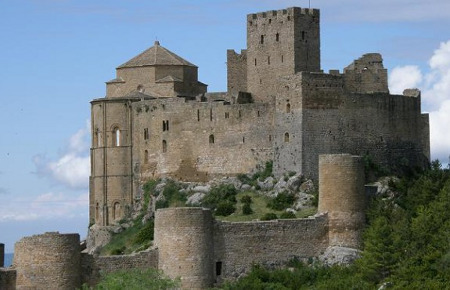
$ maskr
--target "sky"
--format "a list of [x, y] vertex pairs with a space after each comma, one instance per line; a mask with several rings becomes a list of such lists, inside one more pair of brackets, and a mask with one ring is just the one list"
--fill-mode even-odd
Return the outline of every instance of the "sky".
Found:
[[[14, 243], [24, 236], [51, 231], [67, 233], [77, 232], [85, 239], [88, 226], [88, 201], [90, 129], [90, 100], [105, 96], [105, 81], [115, 78], [115, 68], [151, 46], [156, 39], [165, 47], [181, 56], [199, 67], [199, 80], [207, 84], [210, 92], [226, 90], [226, 49], [239, 51], [246, 47], [246, 14], [296, 6], [308, 8], [309, 0], [267, 0], [128, 0], [0, 0], [0, 121], [3, 126], [0, 139], [0, 243], [5, 243], [6, 252], [12, 252]], [[450, 121], [450, 13], [450, 1], [446, 0], [311, 0], [311, 7], [321, 9], [321, 54], [323, 70], [342, 69], [364, 53], [378, 52], [383, 55], [385, 67], [389, 70], [389, 85], [391, 93], [402, 93], [403, 89], [416, 87], [422, 90], [422, 110], [430, 114], [432, 159], [438, 159], [444, 164], [448, 164], [450, 152], [450, 134], [446, 134]]]

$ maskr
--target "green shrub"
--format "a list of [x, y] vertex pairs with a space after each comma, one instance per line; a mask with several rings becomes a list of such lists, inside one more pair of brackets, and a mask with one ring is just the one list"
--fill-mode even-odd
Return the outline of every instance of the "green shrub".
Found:
[[252, 199], [251, 196], [247, 195], [243, 195], [245, 196], [242, 196], [240, 201], [242, 202], [240, 203], [246, 204], [250, 204], [252, 203]]
[[146, 223], [136, 235], [133, 240], [133, 244], [143, 244], [148, 243], [153, 240], [154, 236], [154, 220], [152, 219]]
[[291, 206], [295, 201], [295, 196], [293, 193], [289, 193], [286, 191], [279, 193], [276, 197], [268, 202], [267, 207], [272, 209], [281, 211]]
[[209, 208], [213, 210], [216, 209], [221, 202], [228, 202], [232, 204], [232, 205], [236, 204], [237, 200], [236, 199], [237, 190], [236, 189], [233, 185], [229, 184], [222, 184], [212, 188], [208, 194], [203, 198], [201, 202], [203, 206]]
[[235, 212], [236, 209], [234, 203], [230, 201], [222, 201], [220, 202], [219, 202], [215, 211], [215, 214], [219, 216], [226, 216], [230, 215]]
[[122, 247], [116, 248], [111, 250], [110, 254], [113, 255], [123, 255], [126, 248], [125, 246], [120, 246]]
[[253, 213], [253, 211], [251, 207], [250, 203], [244, 203], [242, 209], [243, 216], [244, 215], [249, 215]]
[[277, 215], [274, 213], [267, 213], [259, 220], [265, 221], [278, 219]]
[[296, 217], [296, 216], [293, 212], [287, 211], [286, 211], [282, 213], [281, 212], [280, 219], [295, 219]]

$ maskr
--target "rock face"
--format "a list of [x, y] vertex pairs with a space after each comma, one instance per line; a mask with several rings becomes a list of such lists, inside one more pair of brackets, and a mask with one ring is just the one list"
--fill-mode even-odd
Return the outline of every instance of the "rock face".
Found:
[[89, 228], [87, 237], [86, 242], [86, 251], [90, 254], [98, 254], [101, 248], [110, 242], [113, 234], [120, 226], [110, 226], [106, 227], [94, 225]]
[[323, 262], [324, 264], [329, 265], [349, 265], [353, 263], [356, 259], [360, 257], [361, 251], [353, 248], [343, 247], [337, 246], [333, 246], [327, 248], [323, 255], [319, 256], [319, 260]]

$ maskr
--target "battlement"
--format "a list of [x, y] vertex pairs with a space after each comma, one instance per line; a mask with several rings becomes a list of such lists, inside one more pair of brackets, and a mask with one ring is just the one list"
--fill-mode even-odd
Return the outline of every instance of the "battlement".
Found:
[[319, 17], [320, 15], [320, 10], [318, 9], [308, 8], [294, 7], [290, 7], [290, 8], [278, 10], [272, 10], [264, 12], [255, 13], [249, 14], [247, 15], [247, 19], [248, 21], [257, 20], [261, 20], [270, 19], [271, 17], [275, 17], [280, 19], [284, 17], [287, 21], [291, 20], [291, 16], [296, 17], [303, 15], [307, 15], [315, 17]]

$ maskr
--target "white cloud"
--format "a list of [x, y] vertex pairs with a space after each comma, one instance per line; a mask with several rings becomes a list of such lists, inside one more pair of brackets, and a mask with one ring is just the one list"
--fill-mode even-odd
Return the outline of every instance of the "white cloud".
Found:
[[447, 130], [450, 124], [450, 40], [440, 44], [439, 48], [435, 51], [429, 62], [430, 71], [424, 74], [415, 66], [398, 67], [393, 69], [389, 79], [391, 92], [397, 93], [402, 87], [407, 88], [412, 85], [422, 88], [422, 97], [424, 110], [429, 112], [430, 116], [430, 138], [432, 159], [438, 158], [443, 163], [448, 163], [450, 152], [450, 135]]
[[0, 222], [9, 221], [27, 221], [45, 219], [80, 217], [85, 217], [88, 213], [88, 203], [89, 196], [87, 192], [73, 196], [68, 194], [51, 192], [37, 196], [34, 200], [16, 198], [6, 201], [0, 205]]
[[89, 148], [90, 132], [90, 126], [88, 121], [86, 127], [81, 129], [71, 136], [65, 150], [58, 160], [50, 160], [44, 155], [37, 155], [32, 159], [37, 169], [37, 175], [49, 178], [54, 181], [70, 188], [81, 189], [87, 189], [89, 184], [90, 164]]
[[409, 88], [416, 88], [422, 81], [422, 74], [418, 66], [408, 65], [410, 66], [395, 67], [391, 72], [389, 76], [390, 90], [391, 94], [402, 94], [404, 89]]

